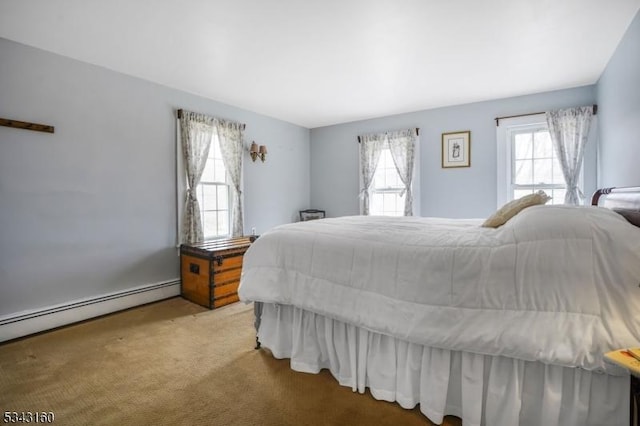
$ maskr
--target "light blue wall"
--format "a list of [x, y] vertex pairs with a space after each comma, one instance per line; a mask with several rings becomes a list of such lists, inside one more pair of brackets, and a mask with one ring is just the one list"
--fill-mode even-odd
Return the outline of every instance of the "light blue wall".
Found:
[[246, 123], [246, 139], [269, 146], [267, 163], [252, 163], [245, 156], [245, 232], [255, 226], [259, 233], [271, 227], [294, 220], [298, 210], [309, 206], [309, 130], [301, 127], [5, 40], [0, 38], [0, 117], [53, 125], [56, 133], [51, 134], [0, 127], [0, 316], [101, 295], [179, 278], [179, 270], [176, 252], [176, 130], [175, 109], [183, 108]]
[[[496, 146], [495, 117], [581, 105], [600, 104], [595, 130], [600, 141], [590, 140], [585, 159], [585, 194], [589, 194], [598, 186], [640, 185], [640, 169], [636, 165], [640, 152], [640, 14], [633, 21], [597, 85], [585, 87], [416, 112], [320, 128], [308, 129], [12, 42], [0, 38], [0, 117], [56, 125], [55, 135], [0, 127], [0, 316], [177, 278], [178, 266], [175, 251], [175, 108], [184, 108], [247, 123], [246, 138], [269, 146], [269, 157], [266, 163], [245, 162], [245, 232], [255, 226], [260, 234], [270, 227], [295, 220], [299, 208], [325, 208], [330, 216], [358, 214], [357, 134], [413, 127], [420, 127], [422, 216], [485, 217], [496, 208]], [[466, 169], [442, 169], [440, 165], [440, 133], [471, 129], [471, 167]], [[599, 145], [599, 182], [596, 186], [596, 141]]]
[[615, 186], [640, 186], [640, 169], [639, 165], [640, 155], [640, 11], [634, 19], [609, 62], [597, 84], [597, 97], [600, 118], [599, 149], [600, 186], [606, 187]]
[[[416, 127], [420, 128], [421, 216], [454, 217], [485, 217], [495, 211], [497, 203], [497, 184], [496, 117], [543, 111], [560, 108], [595, 104], [595, 94], [594, 85], [577, 88], [422, 111], [320, 128], [311, 129], [311, 203], [313, 207], [326, 209], [329, 216], [355, 215], [359, 212], [358, 188], [359, 184], [357, 134]], [[441, 133], [461, 130], [471, 130], [471, 167], [458, 169], [441, 169]], [[591, 194], [596, 188], [596, 123], [585, 154], [585, 194]]]

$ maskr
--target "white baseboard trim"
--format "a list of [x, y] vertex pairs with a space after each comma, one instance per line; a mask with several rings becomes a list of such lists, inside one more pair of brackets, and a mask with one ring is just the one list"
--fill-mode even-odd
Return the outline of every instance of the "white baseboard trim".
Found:
[[78, 300], [37, 310], [24, 311], [0, 318], [0, 342], [17, 338], [107, 314], [152, 302], [180, 295], [180, 280], [176, 279], [144, 286], [96, 297]]

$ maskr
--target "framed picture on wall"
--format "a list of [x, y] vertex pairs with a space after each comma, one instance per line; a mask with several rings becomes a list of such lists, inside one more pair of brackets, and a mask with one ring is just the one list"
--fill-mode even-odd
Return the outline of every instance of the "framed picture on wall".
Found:
[[455, 132], [442, 133], [442, 168], [447, 168], [470, 167], [470, 131], [459, 131]]
[[325, 211], [323, 210], [312, 209], [309, 209], [305, 210], [299, 211], [301, 221], [305, 221], [312, 220], [321, 219], [325, 218]]

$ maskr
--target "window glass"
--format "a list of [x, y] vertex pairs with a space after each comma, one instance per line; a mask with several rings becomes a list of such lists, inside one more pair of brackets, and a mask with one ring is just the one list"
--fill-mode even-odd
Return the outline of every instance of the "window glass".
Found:
[[532, 154], [531, 150], [532, 146], [531, 133], [514, 133], [514, 149], [515, 159], [527, 159], [531, 158]]
[[564, 204], [564, 195], [566, 191], [566, 187], [564, 179], [546, 124], [541, 124], [533, 126], [521, 126], [524, 128], [515, 128], [510, 131], [511, 157], [511, 184], [510, 199], [514, 199], [542, 190], [552, 197], [548, 204]]
[[535, 151], [534, 156], [538, 158], [551, 158], [555, 156], [553, 151], [553, 147], [551, 139], [548, 131], [538, 131], [534, 133], [534, 144], [533, 146]]
[[514, 167], [514, 176], [515, 184], [533, 184], [533, 165], [530, 159], [525, 160], [516, 160]]
[[374, 176], [371, 192], [370, 203], [370, 215], [403, 216], [404, 212], [405, 194], [400, 195], [404, 188], [404, 186], [397, 171], [388, 146], [382, 150]]
[[200, 183], [197, 188], [197, 194], [200, 204], [201, 214], [201, 218], [203, 225], [203, 231], [205, 239], [230, 236], [230, 211], [229, 207], [230, 203], [230, 188], [227, 177], [227, 173], [220, 149], [218, 138], [214, 137], [212, 141], [207, 160]]

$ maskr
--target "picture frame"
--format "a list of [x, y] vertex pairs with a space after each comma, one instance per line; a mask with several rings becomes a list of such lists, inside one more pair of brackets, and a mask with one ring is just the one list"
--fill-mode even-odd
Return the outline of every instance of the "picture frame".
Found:
[[452, 132], [442, 133], [442, 168], [451, 168], [470, 167], [470, 144], [471, 140], [470, 135], [470, 131], [458, 131]]
[[308, 210], [303, 210], [299, 211], [300, 217], [300, 221], [307, 221], [312, 220], [321, 219], [325, 218], [326, 214], [324, 210], [310, 209], [306, 209]]

